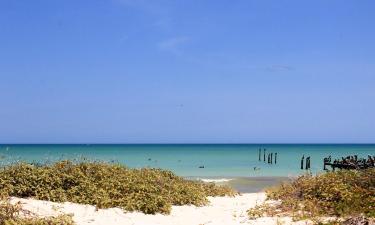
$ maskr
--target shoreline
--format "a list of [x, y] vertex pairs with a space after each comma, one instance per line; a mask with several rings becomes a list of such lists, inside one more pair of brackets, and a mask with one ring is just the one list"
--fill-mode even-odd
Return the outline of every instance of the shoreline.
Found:
[[209, 183], [212, 182], [218, 185], [227, 185], [240, 192], [241, 193], [256, 193], [261, 192], [268, 188], [268, 187], [272, 187], [277, 185], [283, 182], [288, 182], [297, 177], [291, 177], [268, 176], [260, 177], [262, 176], [256, 177], [218, 177], [206, 177], [200, 176], [202, 177], [185, 177], [186, 179], [199, 180]]

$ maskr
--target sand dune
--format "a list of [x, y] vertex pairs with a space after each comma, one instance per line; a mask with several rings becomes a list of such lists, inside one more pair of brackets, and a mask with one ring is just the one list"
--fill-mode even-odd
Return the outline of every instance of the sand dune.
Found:
[[249, 220], [246, 211], [250, 208], [265, 201], [265, 193], [248, 193], [233, 198], [227, 197], [209, 197], [210, 204], [204, 207], [186, 206], [173, 206], [171, 214], [167, 215], [158, 214], [154, 215], [148, 215], [138, 212], [125, 212], [119, 208], [103, 209], [96, 210], [95, 206], [75, 204], [67, 202], [65, 203], [56, 203], [31, 199], [12, 198], [10, 201], [14, 203], [19, 201], [23, 204], [23, 208], [32, 212], [40, 216], [54, 216], [63, 213], [72, 214], [75, 222], [79, 225], [226, 225], [249, 224], [262, 224], [266, 225], [279, 224], [307, 224], [304, 222], [292, 223], [290, 218], [286, 217], [280, 218], [276, 218], [266, 217], [255, 220]]

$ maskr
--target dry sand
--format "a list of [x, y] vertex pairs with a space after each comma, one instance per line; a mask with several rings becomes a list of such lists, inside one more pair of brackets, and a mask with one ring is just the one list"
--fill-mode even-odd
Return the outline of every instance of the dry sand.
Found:
[[154, 215], [148, 215], [138, 212], [125, 212], [119, 208], [103, 209], [96, 210], [95, 206], [75, 204], [67, 202], [65, 203], [56, 203], [31, 199], [12, 198], [10, 202], [15, 203], [19, 201], [23, 204], [23, 208], [32, 212], [40, 216], [55, 216], [62, 213], [73, 215], [73, 219], [77, 225], [226, 225], [249, 224], [265, 225], [280, 224], [306, 224], [306, 222], [291, 223], [291, 218], [286, 217], [280, 218], [265, 217], [254, 220], [250, 220], [247, 215], [246, 211], [250, 208], [265, 201], [265, 193], [247, 193], [240, 196], [232, 197], [209, 197], [210, 204], [204, 207], [186, 206], [173, 206], [171, 214], [167, 215], [158, 214]]

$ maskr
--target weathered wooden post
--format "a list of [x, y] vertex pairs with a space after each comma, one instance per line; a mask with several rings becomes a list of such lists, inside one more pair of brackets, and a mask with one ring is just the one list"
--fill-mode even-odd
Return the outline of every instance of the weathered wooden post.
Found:
[[273, 153], [271, 153], [270, 160], [270, 164], [274, 163], [273, 162]]
[[264, 163], [266, 158], [266, 156], [265, 158], [266, 150], [265, 148], [264, 151]]
[[310, 156], [306, 158], [306, 168], [308, 171], [309, 168]]
[[306, 163], [305, 168], [306, 170], [309, 169], [310, 157], [307, 157], [306, 159]]
[[261, 149], [259, 147], [259, 161], [261, 161]]
[[277, 162], [277, 153], [275, 153], [275, 165]]
[[304, 167], [304, 154], [301, 159], [301, 171]]

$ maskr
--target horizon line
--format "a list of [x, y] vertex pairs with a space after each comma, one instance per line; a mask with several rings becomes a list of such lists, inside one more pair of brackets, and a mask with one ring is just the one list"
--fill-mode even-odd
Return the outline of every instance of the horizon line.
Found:
[[169, 142], [151, 143], [140, 143], [142, 142], [126, 143], [90, 143], [81, 142], [73, 143], [59, 143], [55, 142], [57, 143], [0, 143], [0, 145], [351, 145], [349, 144], [356, 145], [375, 145], [375, 142], [339, 142], [341, 143], [333, 142], [305, 142], [307, 143], [301, 142], [289, 142], [291, 143], [286, 142], [276, 143], [278, 142], [260, 143], [261, 142], [257, 143], [256, 142], [250, 143], [243, 142], [231, 143], [226, 142], [218, 143], [211, 143], [207, 142], [197, 143], [188, 143], [180, 142], [172, 143], [174, 142], [167, 143]]

